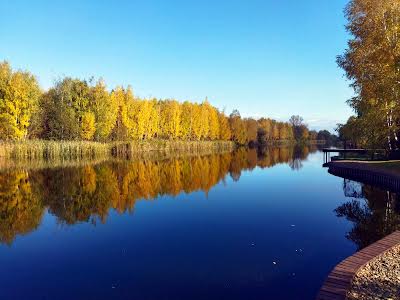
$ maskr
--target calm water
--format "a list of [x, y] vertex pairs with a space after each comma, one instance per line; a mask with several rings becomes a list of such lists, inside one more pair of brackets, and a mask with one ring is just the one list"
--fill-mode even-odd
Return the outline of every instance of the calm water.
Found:
[[240, 150], [234, 153], [176, 159], [102, 163], [77, 167], [39, 168], [22, 167], [0, 171], [0, 299], [309, 299], [313, 299], [327, 274], [338, 262], [363, 247], [393, 231], [400, 223], [398, 203], [396, 194], [329, 175], [322, 167], [323, 154], [315, 149], [305, 148], [273, 148], [259, 154], [256, 150]]

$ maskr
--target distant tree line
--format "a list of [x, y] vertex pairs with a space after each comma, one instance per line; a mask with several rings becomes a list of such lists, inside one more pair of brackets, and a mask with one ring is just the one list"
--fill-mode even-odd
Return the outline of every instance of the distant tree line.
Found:
[[346, 124], [339, 124], [338, 129], [340, 137], [350, 145], [354, 147], [385, 148], [390, 151], [399, 149], [400, 119], [400, 0], [351, 0], [345, 9], [345, 13], [348, 20], [347, 29], [352, 36], [348, 43], [348, 47], [344, 54], [338, 57], [337, 61], [339, 66], [343, 68], [355, 92], [355, 96], [348, 101], [349, 105], [354, 109], [355, 115], [349, 118]]
[[319, 139], [328, 140], [329, 136], [322, 132], [310, 131], [300, 116], [294, 116], [287, 122], [280, 122], [266, 118], [257, 119], [243, 118], [236, 109], [228, 116], [214, 107], [206, 100], [200, 103], [186, 101], [182, 103], [172, 99], [163, 100], [157, 99], [143, 99], [135, 96], [131, 87], [117, 87], [109, 91], [103, 80], [83, 80], [66, 77], [59, 80], [47, 91], [43, 92], [34, 75], [25, 71], [14, 71], [6, 61], [0, 65], [0, 140], [44, 139], [49, 140], [81, 140], [107, 142], [112, 141], [127, 141], [157, 139], [167, 139], [191, 141], [216, 140], [231, 140], [241, 145], [255, 144], [260, 145], [278, 142], [306, 141]]

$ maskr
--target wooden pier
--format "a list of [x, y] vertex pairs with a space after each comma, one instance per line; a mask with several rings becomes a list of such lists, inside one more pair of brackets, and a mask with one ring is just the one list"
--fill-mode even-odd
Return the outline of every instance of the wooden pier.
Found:
[[345, 300], [347, 293], [351, 287], [352, 281], [357, 271], [373, 259], [394, 247], [400, 244], [400, 231], [396, 231], [377, 242], [365, 248], [344, 260], [334, 268], [325, 281], [317, 296], [316, 300]]

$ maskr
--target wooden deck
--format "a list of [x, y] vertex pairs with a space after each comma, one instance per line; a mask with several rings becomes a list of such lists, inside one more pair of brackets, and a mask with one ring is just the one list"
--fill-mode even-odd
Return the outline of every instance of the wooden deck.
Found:
[[324, 166], [328, 168], [328, 172], [333, 175], [344, 178], [360, 182], [367, 184], [378, 186], [394, 192], [400, 192], [400, 173], [396, 171], [381, 168], [379, 169], [367, 163], [352, 161], [336, 161], [334, 162], [325, 163]]
[[331, 153], [341, 153], [345, 155], [347, 153], [354, 153], [361, 154], [365, 154], [369, 151], [366, 149], [348, 149], [330, 148], [325, 148], [323, 149], [322, 149], [324, 156], [324, 164], [329, 162], [331, 159]]
[[330, 148], [323, 148], [322, 151], [324, 155], [324, 163], [328, 163], [331, 159], [331, 153], [337, 153], [343, 155], [345, 159], [346, 158], [346, 154], [350, 154], [350, 153], [354, 154], [358, 154], [365, 155], [369, 153], [383, 153], [386, 151], [383, 149], [350, 149]]
[[323, 285], [316, 299], [319, 300], [342, 300], [346, 299], [346, 295], [351, 285], [354, 276], [358, 270], [371, 260], [395, 246], [400, 244], [400, 231], [396, 231], [379, 241], [365, 248], [346, 259], [337, 265], [329, 275]]

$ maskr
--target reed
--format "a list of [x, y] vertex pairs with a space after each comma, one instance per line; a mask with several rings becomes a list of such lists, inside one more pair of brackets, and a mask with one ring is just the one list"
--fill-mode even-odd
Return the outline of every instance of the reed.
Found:
[[103, 159], [115, 157], [124, 158], [130, 158], [142, 153], [155, 151], [187, 153], [195, 153], [202, 154], [215, 151], [232, 151], [234, 148], [234, 143], [229, 141], [182, 141], [160, 140], [125, 142], [113, 142], [107, 143], [84, 141], [59, 141], [37, 140], [28, 140], [20, 142], [0, 142], [0, 157], [4, 159], [9, 159], [19, 161], [36, 161], [40, 160], [53, 161], [59, 161], [70, 160], [74, 161]]
[[232, 142], [228, 141], [185, 141], [163, 140], [149, 140], [151, 141], [131, 142], [117, 142], [112, 144], [112, 155], [116, 157], [128, 157], [137, 156], [137, 154], [152, 152], [156, 151], [159, 152], [189, 153], [204, 154], [209, 152], [228, 151], [232, 151], [236, 145]]
[[29, 140], [21, 142], [4, 142], [0, 143], [0, 156], [10, 159], [23, 160], [56, 160], [60, 159], [65, 160], [75, 160], [104, 157], [110, 154], [110, 148], [108, 144], [95, 142], [79, 141], [55, 141], [33, 140]]

